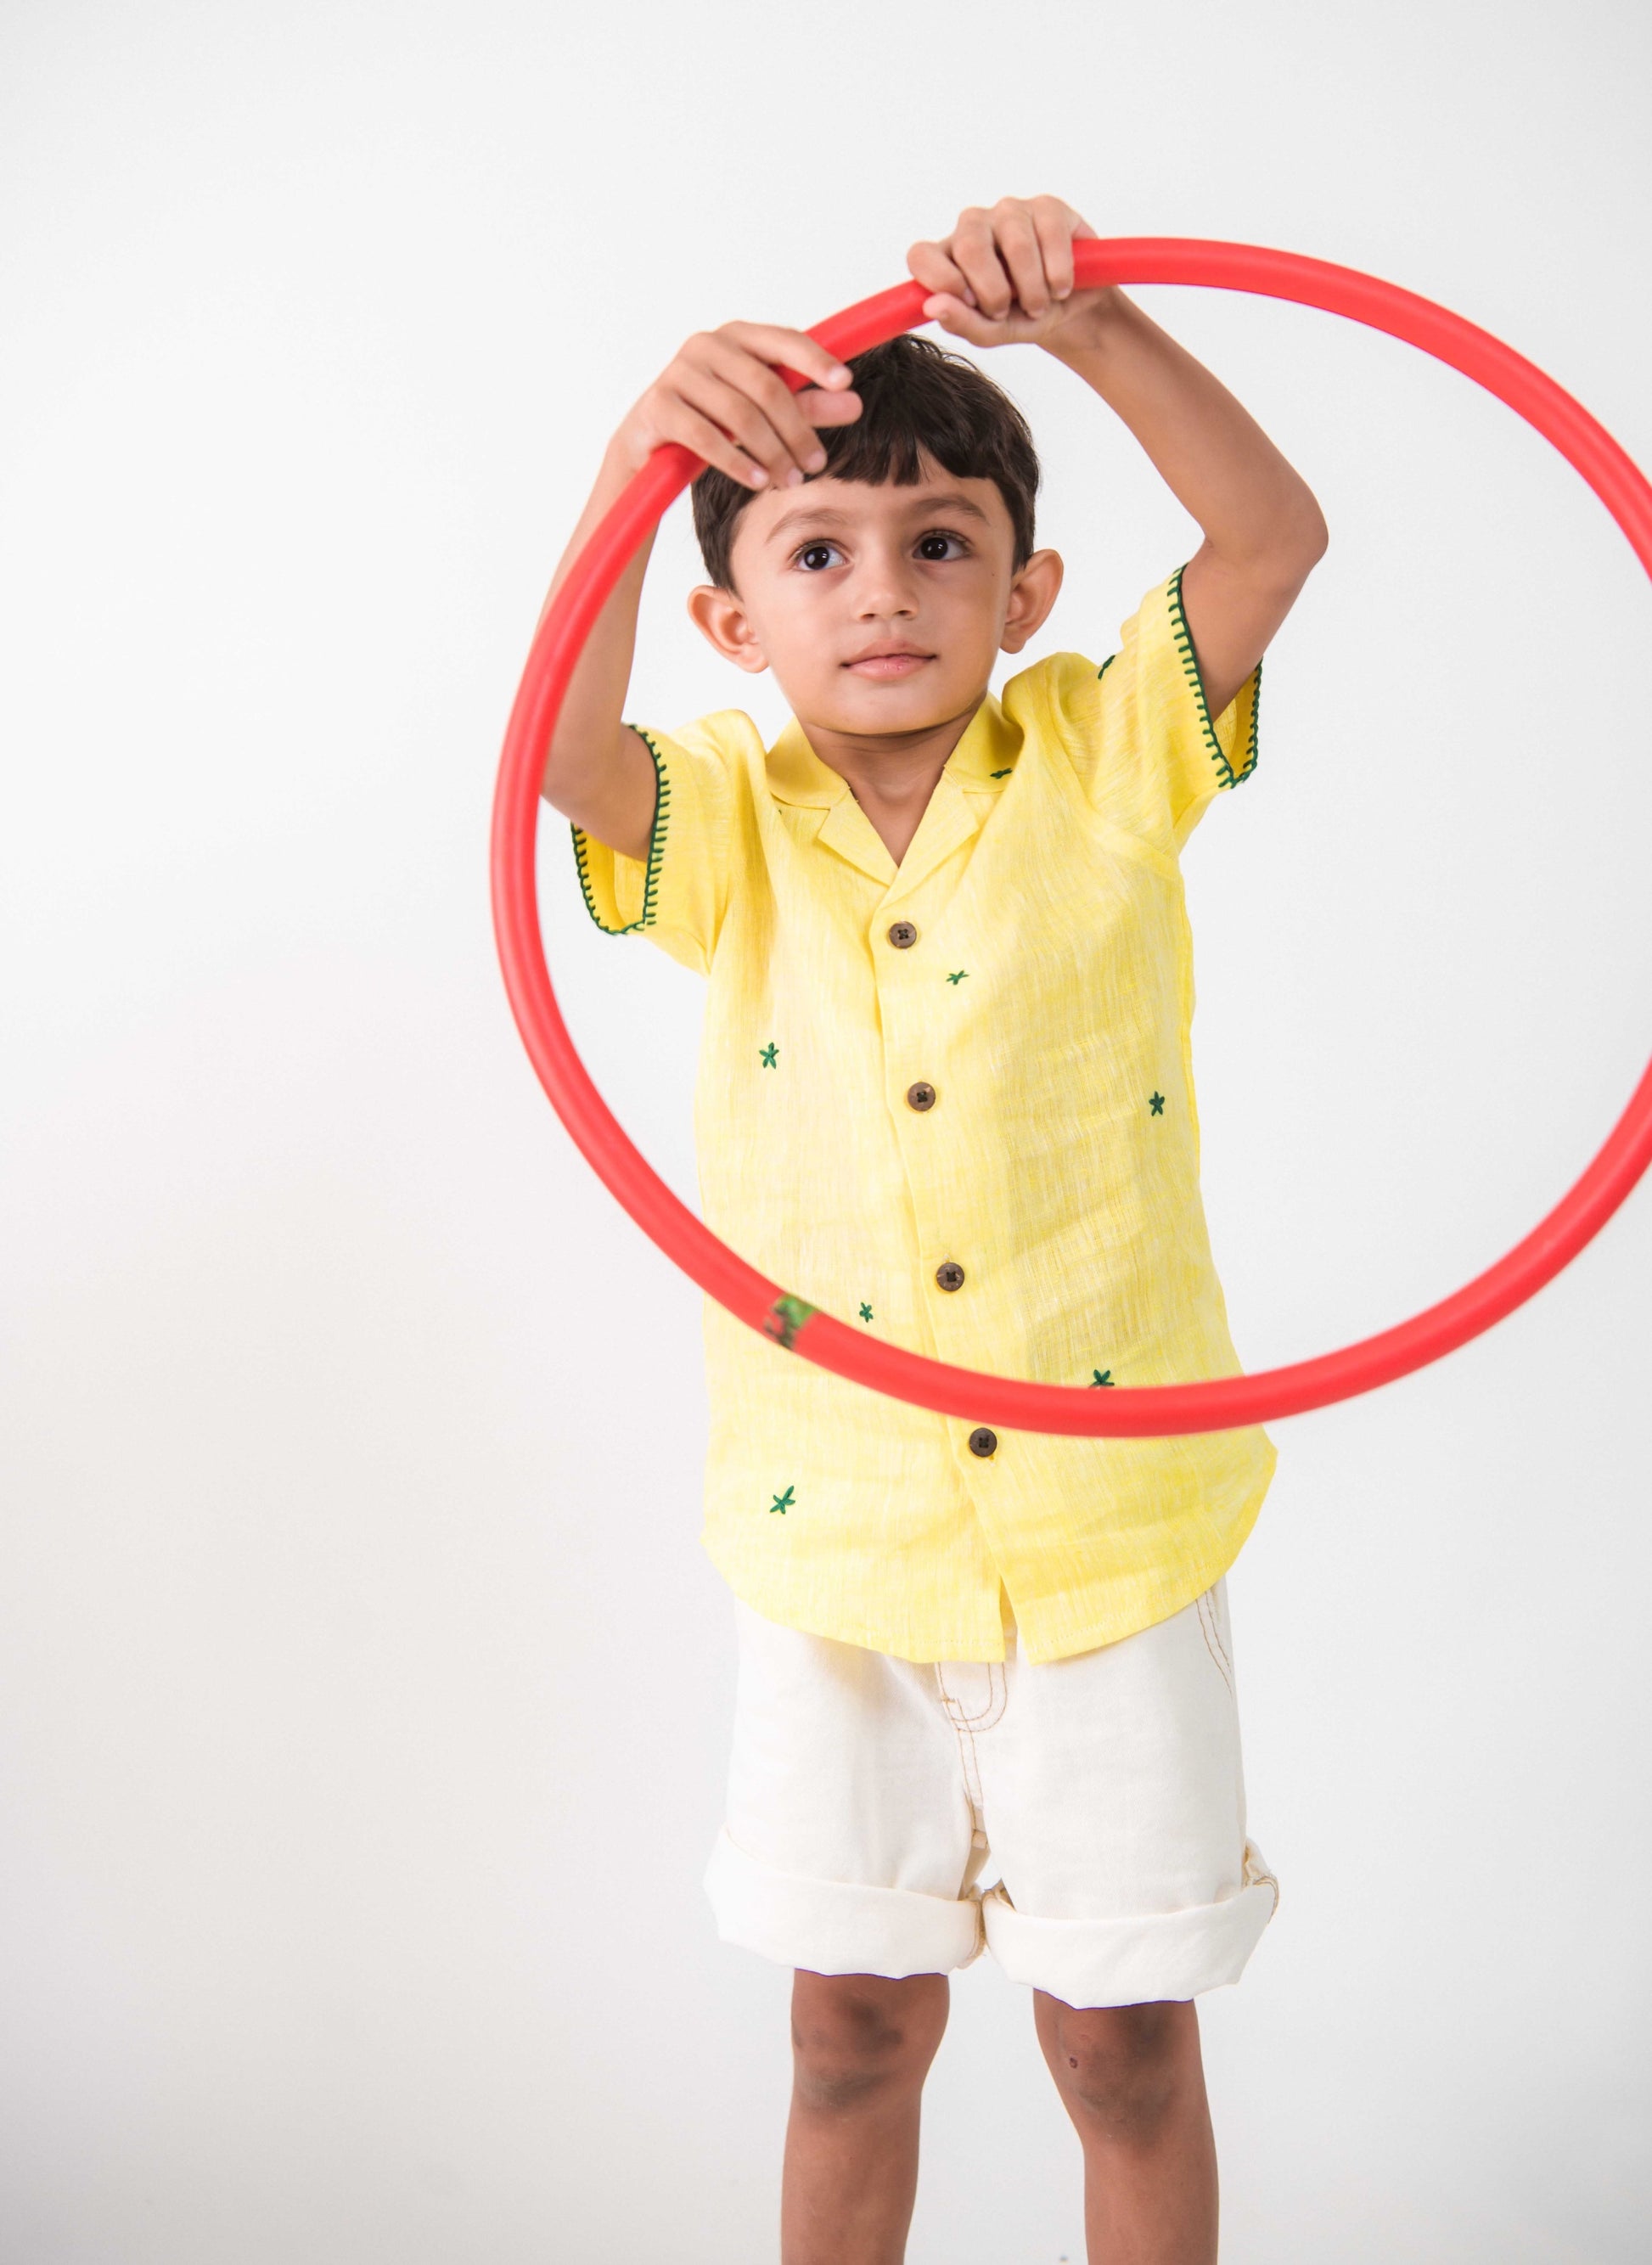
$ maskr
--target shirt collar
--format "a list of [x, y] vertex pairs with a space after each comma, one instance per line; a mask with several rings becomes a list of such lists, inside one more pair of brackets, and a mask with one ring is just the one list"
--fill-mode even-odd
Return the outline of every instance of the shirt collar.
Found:
[[1001, 791], [1021, 751], [1023, 736], [1021, 727], [1009, 720], [995, 695], [987, 694], [950, 758], [944, 770], [970, 790], [983, 790], [994, 795]]
[[[997, 697], [988, 692], [949, 758], [942, 776], [971, 790], [1000, 791], [1021, 749], [1022, 732], [1008, 719]], [[790, 717], [767, 754], [769, 790], [782, 804], [830, 810], [848, 794], [848, 782], [817, 755], [800, 725]]]
[[797, 719], [790, 719], [767, 755], [769, 791], [782, 803], [824, 812], [815, 840], [882, 885], [892, 899], [913, 888], [982, 825], [990, 802], [1001, 790], [1021, 749], [1022, 733], [1007, 717], [996, 697], [989, 694], [974, 714], [943, 768], [915, 836], [899, 868], [852, 794], [845, 779], [819, 758]]

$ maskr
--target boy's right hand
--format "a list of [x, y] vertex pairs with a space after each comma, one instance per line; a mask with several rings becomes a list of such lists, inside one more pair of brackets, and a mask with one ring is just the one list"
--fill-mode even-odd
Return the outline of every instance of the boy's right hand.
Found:
[[[826, 457], [815, 428], [851, 423], [862, 411], [849, 369], [805, 333], [776, 326], [733, 322], [690, 338], [625, 418], [613, 445], [633, 471], [661, 444], [674, 441], [749, 488], [794, 486], [825, 468]], [[802, 393], [794, 394], [772, 365], [781, 365], [812, 382]]]
[[[781, 327], [734, 322], [691, 338], [626, 416], [609, 444], [598, 481], [550, 585], [553, 594], [628, 481], [661, 444], [678, 443], [752, 491], [796, 486], [826, 462], [816, 428], [849, 424], [862, 413], [849, 369], [805, 333]], [[573, 823], [623, 856], [639, 860], [649, 855], [657, 800], [655, 763], [643, 739], [622, 724], [639, 600], [651, 535], [640, 545], [588, 636], [564, 699], [542, 774], [542, 792]], [[809, 382], [795, 395], [773, 366], [796, 372]]]

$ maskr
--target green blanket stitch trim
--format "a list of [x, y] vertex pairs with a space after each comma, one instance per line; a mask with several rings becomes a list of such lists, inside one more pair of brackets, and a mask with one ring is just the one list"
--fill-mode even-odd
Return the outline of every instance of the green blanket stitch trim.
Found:
[[602, 919], [595, 901], [588, 869], [586, 836], [578, 826], [571, 827], [576, 863], [582, 893], [589, 916], [603, 933], [617, 936], [648, 927], [654, 920], [659, 876], [669, 819], [670, 785], [659, 749], [648, 732], [630, 725], [648, 748], [656, 770], [656, 804], [644, 873], [643, 909], [639, 918], [619, 928], [612, 927]]
[[1255, 671], [1255, 686], [1252, 702], [1248, 739], [1242, 765], [1235, 773], [1222, 751], [1210, 711], [1183, 604], [1182, 587], [1185, 564], [1172, 578], [1168, 590], [1173, 634], [1195, 696], [1204, 732], [1212, 759], [1219, 773], [1221, 787], [1234, 787], [1248, 778], [1256, 767], [1258, 750], [1258, 729], [1261, 662]]

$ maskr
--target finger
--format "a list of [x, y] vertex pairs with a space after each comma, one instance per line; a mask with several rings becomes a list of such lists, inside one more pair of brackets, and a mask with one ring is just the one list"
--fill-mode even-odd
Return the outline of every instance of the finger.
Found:
[[825, 455], [813, 427], [797, 408], [798, 398], [772, 368], [726, 339], [712, 338], [707, 356], [709, 368], [735, 390], [750, 399], [801, 471], [815, 472], [824, 469]]
[[744, 486], [761, 491], [772, 484], [765, 468], [749, 456], [710, 419], [679, 397], [660, 420], [663, 437], [688, 448], [708, 465], [724, 472]]
[[[797, 484], [804, 475], [761, 408], [743, 390], [710, 371], [701, 370], [691, 390], [685, 390], [684, 397], [690, 407], [711, 420], [736, 442], [746, 455], [762, 466], [771, 481], [777, 484]], [[819, 446], [811, 434], [811, 451]]]
[[950, 244], [950, 252], [981, 311], [998, 320], [1007, 315], [1015, 295], [1012, 284], [1001, 261], [989, 215], [972, 208], [962, 215]]
[[731, 322], [711, 335], [727, 339], [764, 363], [786, 368], [823, 387], [842, 389], [852, 383], [852, 371], [841, 361], [806, 332], [770, 325]]
[[913, 278], [931, 292], [950, 292], [974, 303], [966, 279], [941, 244], [925, 241], [911, 246], [907, 255], [908, 268]]
[[816, 428], [841, 426], [855, 421], [862, 413], [863, 404], [858, 393], [827, 392], [810, 387], [796, 397], [801, 412]]
[[1018, 342], [1032, 334], [1033, 325], [1022, 317], [998, 321], [987, 317], [978, 309], [966, 306], [955, 295], [937, 295], [926, 302], [923, 310], [926, 318], [935, 321], [939, 327], [975, 345], [986, 346]]
[[993, 225], [1000, 259], [1008, 269], [1016, 300], [1029, 317], [1040, 317], [1049, 310], [1052, 296], [1038, 234], [1029, 208], [1018, 200], [1004, 200], [993, 211]]
[[1030, 208], [1040, 250], [1044, 269], [1052, 295], [1058, 302], [1070, 296], [1074, 282], [1074, 265], [1071, 244], [1077, 216], [1055, 199], [1035, 199]]

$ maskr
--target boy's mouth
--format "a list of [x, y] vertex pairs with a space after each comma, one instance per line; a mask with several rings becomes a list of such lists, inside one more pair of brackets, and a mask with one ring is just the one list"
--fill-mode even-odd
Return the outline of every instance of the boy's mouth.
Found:
[[911, 675], [935, 656], [912, 645], [897, 643], [878, 647], [853, 658], [843, 665], [855, 674], [877, 680], [894, 680]]

